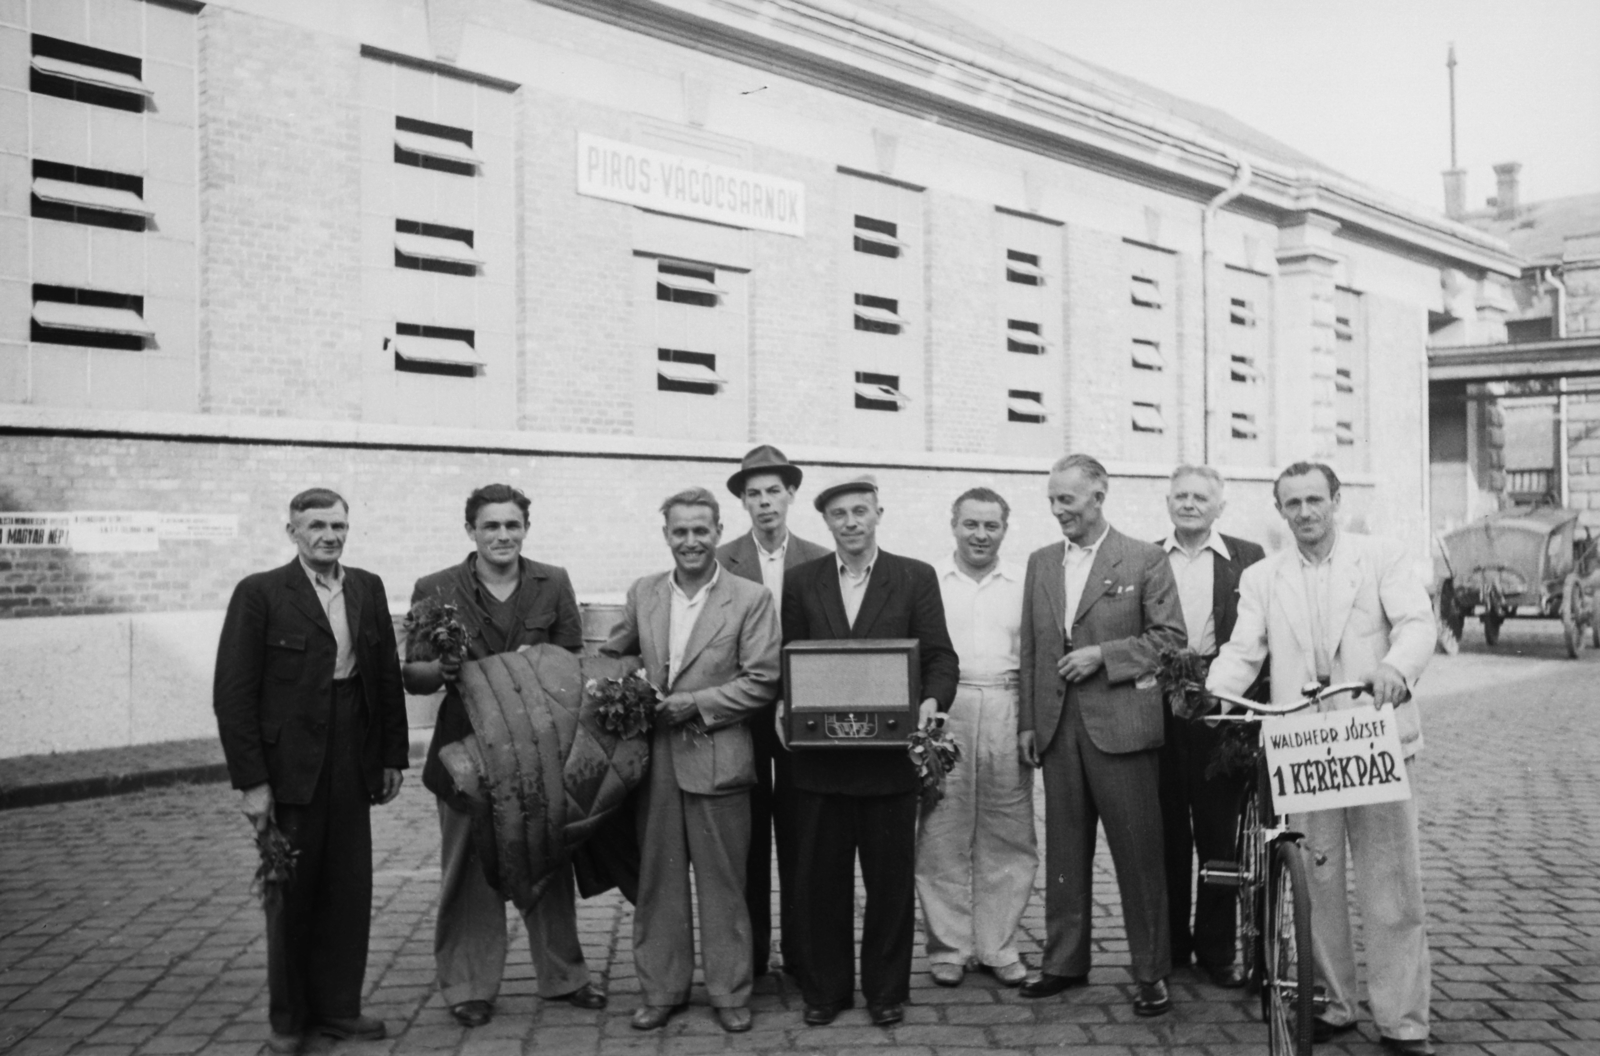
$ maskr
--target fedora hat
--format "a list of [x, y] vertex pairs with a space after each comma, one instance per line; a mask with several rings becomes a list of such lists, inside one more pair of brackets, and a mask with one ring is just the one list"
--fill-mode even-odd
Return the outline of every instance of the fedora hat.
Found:
[[761, 445], [746, 453], [739, 468], [727, 481], [729, 490], [737, 497], [742, 497], [745, 480], [750, 476], [763, 473], [777, 474], [788, 487], [798, 488], [803, 478], [803, 470], [789, 462], [782, 451], [771, 445]]
[[865, 474], [832, 483], [820, 491], [813, 502], [817, 512], [824, 512], [827, 504], [832, 498], [844, 494], [862, 492], [871, 492], [876, 499], [878, 487], [875, 477], [869, 474]]

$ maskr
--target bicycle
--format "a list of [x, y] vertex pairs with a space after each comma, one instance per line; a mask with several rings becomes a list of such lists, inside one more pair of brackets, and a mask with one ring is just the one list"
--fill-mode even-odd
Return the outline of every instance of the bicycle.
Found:
[[1274, 812], [1271, 783], [1260, 741], [1261, 718], [1296, 713], [1334, 696], [1372, 691], [1369, 683], [1351, 682], [1325, 686], [1312, 682], [1303, 687], [1301, 701], [1278, 705], [1253, 701], [1229, 694], [1206, 691], [1209, 699], [1244, 710], [1244, 714], [1230, 714], [1225, 710], [1202, 719], [1209, 724], [1224, 722], [1253, 723], [1257, 742], [1256, 781], [1242, 793], [1233, 861], [1208, 861], [1200, 867], [1199, 882], [1236, 889], [1239, 958], [1247, 983], [1260, 991], [1262, 1015], [1269, 1028], [1269, 1050], [1272, 1056], [1310, 1056], [1314, 1017], [1326, 1009], [1327, 998], [1314, 983], [1311, 930], [1311, 906], [1302, 834], [1293, 830]]

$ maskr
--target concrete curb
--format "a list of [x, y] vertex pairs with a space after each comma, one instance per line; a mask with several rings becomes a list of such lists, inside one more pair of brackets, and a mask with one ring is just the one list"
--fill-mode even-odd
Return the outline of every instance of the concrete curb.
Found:
[[107, 775], [5, 788], [0, 788], [0, 810], [29, 807], [117, 795], [180, 784], [216, 783], [229, 780], [226, 764], [208, 764]]
[[[125, 794], [182, 784], [202, 784], [229, 781], [226, 763], [218, 762], [104, 774], [57, 781], [37, 782], [0, 788], [0, 810], [24, 808]], [[425, 757], [432, 731], [428, 728], [412, 731], [408, 755], [413, 764], [419, 764]]]

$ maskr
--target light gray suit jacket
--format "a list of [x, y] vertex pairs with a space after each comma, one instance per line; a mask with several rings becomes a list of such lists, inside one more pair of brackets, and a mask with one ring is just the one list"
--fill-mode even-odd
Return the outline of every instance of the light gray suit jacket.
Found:
[[[1425, 589], [1402, 550], [1392, 542], [1342, 531], [1330, 559], [1328, 613], [1324, 641], [1334, 682], [1356, 681], [1368, 676], [1379, 663], [1388, 663], [1413, 685], [1431, 659], [1437, 638], [1432, 609]], [[1207, 688], [1240, 695], [1253, 681], [1271, 651], [1271, 700], [1281, 704], [1300, 699], [1303, 684], [1317, 680], [1308, 601], [1297, 548], [1292, 546], [1248, 567], [1241, 576], [1238, 618], [1231, 637], [1211, 666]], [[1420, 711], [1414, 700], [1396, 707], [1395, 718], [1404, 753], [1409, 757], [1422, 747]], [[1348, 695], [1331, 699], [1324, 710], [1341, 710], [1365, 702]]]
[[1044, 753], [1055, 739], [1068, 693], [1076, 699], [1091, 740], [1103, 753], [1118, 754], [1160, 748], [1164, 739], [1163, 699], [1155, 677], [1159, 653], [1166, 648], [1181, 648], [1188, 642], [1177, 589], [1166, 555], [1159, 547], [1130, 538], [1111, 527], [1095, 554], [1071, 627], [1071, 648], [1100, 645], [1104, 666], [1087, 680], [1069, 686], [1056, 671], [1066, 642], [1064, 564], [1065, 540], [1042, 548], [1030, 555], [1026, 573], [1020, 643], [1019, 731], [1035, 731], [1038, 752]]
[[[688, 642], [682, 665], [669, 685], [667, 678], [670, 655], [671, 571], [638, 579], [628, 591], [624, 615], [601, 650], [609, 656], [641, 655], [649, 680], [666, 693], [680, 692], [692, 695], [701, 717], [668, 732], [665, 738], [680, 790], [705, 795], [737, 792], [755, 784], [753, 745], [746, 719], [776, 698], [779, 691], [781, 638], [777, 610], [767, 589], [724, 571], [711, 586]], [[652, 765], [661, 765], [658, 753]]]

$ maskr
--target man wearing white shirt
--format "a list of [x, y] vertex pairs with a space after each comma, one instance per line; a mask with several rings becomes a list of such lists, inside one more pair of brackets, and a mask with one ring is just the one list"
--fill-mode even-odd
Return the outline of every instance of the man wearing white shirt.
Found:
[[[757, 783], [751, 790], [751, 834], [745, 893], [752, 931], [752, 972], [760, 977], [771, 964], [771, 906], [773, 845], [776, 840], [782, 964], [793, 975], [798, 965], [794, 918], [794, 872], [798, 851], [791, 812], [792, 784], [788, 754], [780, 749], [770, 708], [748, 722], [753, 735]], [[830, 551], [793, 533], [788, 526], [788, 515], [804, 473], [773, 445], [760, 445], [749, 451], [726, 483], [750, 516], [752, 530], [717, 548], [717, 561], [731, 573], [766, 587], [781, 612], [785, 571], [825, 555]]]
[[609, 656], [638, 655], [652, 683], [662, 691], [651, 736], [651, 769], [639, 804], [640, 873], [632, 945], [643, 1001], [630, 1022], [638, 1030], [656, 1030], [689, 1001], [694, 972], [695, 933], [690, 892], [699, 908], [699, 933], [707, 995], [722, 1029], [738, 1034], [752, 1027], [748, 1001], [752, 986], [749, 923], [743, 897], [750, 820], [749, 789], [755, 782], [749, 720], [773, 700], [778, 692], [780, 635], [776, 606], [766, 589], [723, 572], [714, 555], [721, 531], [719, 506], [709, 490], [691, 487], [663, 502], [663, 535], [674, 558], [674, 570], [638, 579], [629, 590], [623, 617], [601, 650]]
[[[1274, 483], [1276, 506], [1295, 536], [1295, 546], [1264, 559], [1241, 575], [1237, 626], [1208, 672], [1207, 689], [1238, 694], [1257, 679], [1270, 652], [1272, 701], [1279, 704], [1298, 700], [1304, 683], [1363, 681], [1372, 685], [1371, 704], [1391, 707], [1407, 766], [1422, 744], [1420, 710], [1409, 692], [1433, 655], [1436, 633], [1431, 605], [1404, 549], [1388, 541], [1346, 532], [1337, 524], [1341, 495], [1337, 473], [1326, 464], [1299, 462], [1285, 468]], [[1313, 1039], [1324, 1042], [1354, 1029], [1361, 1007], [1348, 898], [1360, 905], [1367, 965], [1367, 998], [1381, 1044], [1399, 1056], [1433, 1056], [1430, 1033], [1431, 964], [1421, 877], [1417, 800], [1413, 799], [1309, 812], [1292, 817], [1292, 827], [1305, 834], [1312, 907], [1312, 934], [1317, 983], [1327, 989], [1328, 1009], [1313, 1021]], [[1345, 695], [1320, 706], [1320, 710], [1343, 710], [1369, 701]], [[1347, 885], [1347, 868], [1354, 864], [1353, 891]]]
[[1170, 566], [1160, 548], [1130, 538], [1111, 527], [1103, 512], [1110, 477], [1099, 460], [1075, 453], [1056, 462], [1049, 479], [1047, 499], [1065, 538], [1032, 554], [1026, 571], [1019, 659], [1020, 692], [1018, 747], [1024, 762], [1041, 768], [1045, 796], [1046, 938], [1039, 977], [1023, 985], [1021, 996], [1041, 999], [1087, 983], [1091, 966], [1093, 889], [1092, 862], [1101, 818], [1115, 867], [1136, 992], [1132, 1010], [1139, 1016], [1163, 1015], [1172, 1008], [1167, 982], [1171, 959], [1159, 800], [1159, 750], [1163, 742], [1163, 702], [1156, 675], [1160, 652], [1185, 642], [1184, 620]]
[[1001, 495], [981, 486], [964, 492], [951, 507], [955, 551], [936, 565], [949, 633], [960, 660], [960, 680], [945, 726], [961, 747], [961, 764], [946, 778], [944, 799], [921, 818], [917, 848], [917, 888], [923, 910], [930, 975], [941, 986], [958, 986], [971, 959], [1008, 986], [1019, 985], [1027, 974], [1016, 947], [1015, 933], [1030, 894], [1037, 865], [1032, 799], [1033, 773], [1016, 752], [1018, 655], [1023, 593], [1023, 569], [999, 557], [1008, 526], [1009, 506]]
[[[1233, 855], [1239, 799], [1247, 782], [1242, 774], [1216, 771], [1212, 763], [1222, 738], [1221, 730], [1165, 713], [1165, 743], [1162, 747], [1160, 785], [1173, 964], [1185, 965], [1193, 958], [1199, 970], [1216, 985], [1232, 990], [1246, 982], [1236, 962], [1236, 917], [1234, 892], [1208, 884], [1195, 891], [1193, 861], [1226, 860]], [[1171, 475], [1167, 504], [1174, 531], [1159, 542], [1174, 572], [1191, 651], [1209, 660], [1231, 636], [1238, 612], [1238, 582], [1244, 569], [1265, 557], [1260, 545], [1213, 530], [1225, 507], [1223, 477], [1209, 466], [1179, 465]]]

